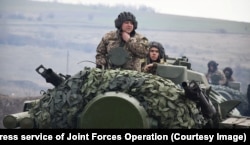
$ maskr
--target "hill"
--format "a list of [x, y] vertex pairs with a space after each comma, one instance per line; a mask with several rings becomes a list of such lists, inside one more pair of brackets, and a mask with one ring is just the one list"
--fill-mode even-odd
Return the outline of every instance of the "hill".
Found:
[[4, 92], [5, 95], [15, 96], [24, 97], [28, 97], [40, 95], [41, 94], [39, 94], [42, 89], [46, 90], [49, 88], [41, 86], [40, 86], [33, 82], [28, 80], [12, 80], [0, 79], [0, 92]]
[[[68, 4], [52, 3], [24, 0], [1, 0], [0, 13], [0, 75], [1, 93], [8, 94], [14, 90], [19, 90], [19, 95], [23, 92], [30, 94], [33, 86], [48, 87], [44, 79], [35, 72], [35, 68], [42, 64], [47, 67], [53, 68], [53, 71], [64, 74], [74, 74], [86, 66], [95, 66], [94, 63], [82, 62], [84, 63], [78, 63], [86, 60], [95, 62], [95, 49], [104, 34], [109, 31], [114, 29], [114, 20], [121, 11], [130, 11], [135, 14], [138, 24], [138, 28], [136, 31], [146, 36], [149, 40], [160, 41], [164, 46], [166, 53], [170, 56], [177, 56], [175, 57], [187, 56], [192, 64], [192, 69], [205, 73], [207, 70], [207, 62], [212, 59], [216, 60], [219, 64], [219, 68], [223, 68], [230, 65], [233, 69], [235, 78], [242, 83], [242, 91], [245, 92], [250, 79], [250, 68], [249, 64], [250, 44], [250, 23], [246, 23], [213, 19], [206, 19], [202, 18], [160, 14], [154, 12], [152, 9], [145, 7], [138, 9], [120, 6], [112, 8], [98, 5], [94, 6], [72, 5]], [[32, 84], [30, 88], [27, 84], [24, 92], [24, 83], [19, 85], [17, 81], [30, 81], [36, 84]], [[14, 87], [3, 81], [3, 80], [17, 83]]]
[[144, 30], [175, 31], [207, 32], [214, 33], [214, 32], [223, 33], [250, 34], [250, 24], [242, 22], [228, 21], [216, 19], [209, 19], [205, 18], [171, 15], [155, 13], [153, 9], [146, 7], [141, 7], [137, 9], [133, 7], [120, 6], [114, 7], [109, 7], [101, 5], [89, 6], [83, 5], [79, 5], [65, 4], [53, 2], [44, 2], [25, 0], [1, 0], [1, 18], [8, 19], [8, 25], [16, 24], [27, 25], [32, 26], [37, 25], [45, 27], [54, 27], [62, 26], [69, 27], [90, 27], [94, 28], [98, 27], [112, 29], [114, 28], [114, 20], [121, 11], [130, 11], [134, 13], [139, 23], [139, 29]]

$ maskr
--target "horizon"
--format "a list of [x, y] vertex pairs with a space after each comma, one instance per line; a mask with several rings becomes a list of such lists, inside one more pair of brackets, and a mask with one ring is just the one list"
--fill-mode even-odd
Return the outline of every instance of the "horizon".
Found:
[[32, 0], [30, 1], [53, 2], [78, 5], [102, 5], [106, 6], [113, 7], [121, 5], [134, 7], [138, 9], [141, 7], [146, 7], [151, 8], [157, 13], [166, 14], [195, 17], [206, 18], [225, 20], [233, 21], [250, 23], [250, 1], [246, 0], [219, 0], [221, 1], [213, 0], [191, 0], [187, 1], [183, 0], [158, 0], [158, 3], [154, 0], [136, 0], [138, 1], [130, 0], [125, 1], [111, 0], [106, 1], [98, 0], [87, 1], [85, 0]]

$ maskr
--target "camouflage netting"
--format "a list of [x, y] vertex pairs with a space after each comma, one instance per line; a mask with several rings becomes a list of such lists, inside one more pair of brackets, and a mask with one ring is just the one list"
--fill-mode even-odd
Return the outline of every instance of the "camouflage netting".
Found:
[[184, 96], [184, 91], [177, 86], [171, 81], [152, 74], [142, 73], [138, 73], [137, 71], [125, 70], [103, 70], [95, 68], [91, 69], [84, 68], [84, 70], [73, 76], [58, 86], [52, 89], [50, 89], [45, 93], [39, 103], [34, 106], [30, 111], [31, 115], [34, 119], [37, 128], [76, 128], [76, 120], [77, 114], [81, 112], [89, 101], [99, 94], [109, 91], [118, 91], [126, 93], [136, 98], [144, 107], [150, 116], [158, 120], [159, 126], [161, 128], [200, 128], [206, 124], [207, 120], [202, 116], [201, 111], [197, 108], [195, 103]]

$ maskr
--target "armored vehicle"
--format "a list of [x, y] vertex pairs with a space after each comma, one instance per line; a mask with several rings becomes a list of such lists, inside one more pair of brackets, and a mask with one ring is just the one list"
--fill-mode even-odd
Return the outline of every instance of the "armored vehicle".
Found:
[[232, 82], [234, 83], [230, 83], [228, 86], [216, 85], [210, 84], [211, 87], [220, 94], [228, 100], [238, 100], [242, 102], [236, 107], [240, 112], [242, 115], [246, 115], [249, 116], [249, 111], [250, 111], [248, 107], [249, 106], [249, 102], [248, 102], [246, 94], [243, 94], [240, 90], [240, 83], [238, 82]]
[[[23, 112], [6, 115], [3, 121], [5, 128], [100, 128], [160, 128], [175, 129], [179, 128], [184, 129], [221, 128], [249, 128], [249, 118], [242, 115], [236, 107], [241, 103], [239, 100], [228, 99], [212, 88], [208, 83], [203, 73], [196, 72], [191, 69], [191, 65], [185, 56], [180, 59], [170, 58], [167, 64], [157, 64], [155, 68], [156, 75], [130, 70], [125, 70], [120, 68], [114, 69], [103, 69], [86, 67], [74, 75], [65, 75], [55, 73], [51, 68], [47, 68], [41, 65], [36, 68], [37, 73], [41, 75], [45, 79], [47, 83], [51, 83], [55, 87], [42, 92], [41, 98], [37, 100], [29, 100], [25, 102]], [[118, 60], [116, 64], [122, 64]]]

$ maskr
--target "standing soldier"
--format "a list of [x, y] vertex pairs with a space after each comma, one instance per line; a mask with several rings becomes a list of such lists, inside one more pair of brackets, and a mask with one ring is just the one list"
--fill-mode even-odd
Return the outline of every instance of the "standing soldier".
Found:
[[118, 30], [107, 32], [109, 33], [105, 34], [98, 46], [96, 50], [97, 54], [96, 55], [96, 62], [97, 68], [101, 68], [103, 65], [105, 69], [110, 69], [121, 68], [125, 69], [141, 71], [141, 62], [140, 60], [145, 58], [148, 52], [148, 39], [135, 31], [138, 25], [136, 18], [132, 13], [128, 12], [121, 12], [115, 20], [115, 26]]
[[207, 66], [208, 66], [208, 72], [206, 73], [206, 77], [208, 81], [210, 84], [219, 85], [225, 85], [226, 81], [226, 78], [224, 74], [221, 70], [218, 69], [218, 63], [213, 60], [209, 61], [209, 62]]
[[236, 80], [231, 76], [233, 75], [233, 71], [231, 67], [227, 67], [223, 69], [224, 75], [225, 73], [226, 81], [225, 85], [226, 85], [227, 87], [230, 82], [234, 82]]

